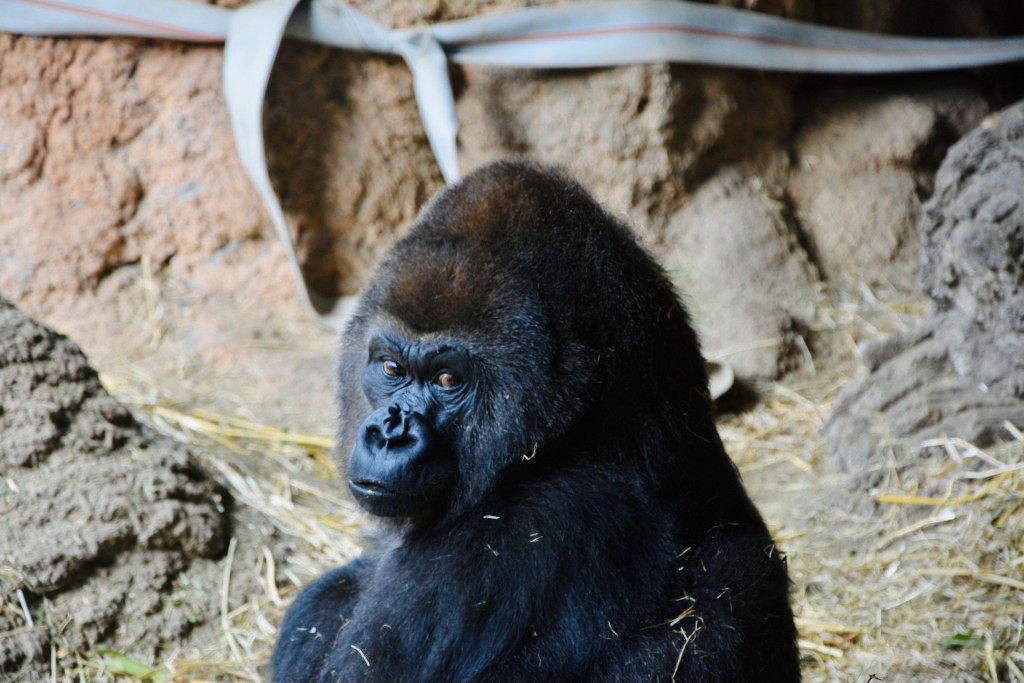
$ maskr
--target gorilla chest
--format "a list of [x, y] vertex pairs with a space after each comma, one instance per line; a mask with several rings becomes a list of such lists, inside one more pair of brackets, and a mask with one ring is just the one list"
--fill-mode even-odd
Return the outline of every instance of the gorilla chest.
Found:
[[383, 557], [373, 579], [358, 597], [349, 622], [342, 628], [323, 673], [323, 680], [459, 681], [466, 680], [510, 680], [576, 676], [607, 641], [632, 628], [621, 608], [596, 597], [609, 595], [592, 580], [601, 576], [599, 569], [585, 572], [537, 546], [546, 539], [531, 542], [528, 535], [521, 550], [498, 537], [482, 543], [482, 553], [468, 562], [457, 554], [435, 558], [412, 552], [417, 562], [406, 562], [401, 552]]

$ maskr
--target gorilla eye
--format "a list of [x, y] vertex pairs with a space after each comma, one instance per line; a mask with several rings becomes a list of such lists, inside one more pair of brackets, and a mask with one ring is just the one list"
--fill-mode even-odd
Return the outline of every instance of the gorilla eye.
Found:
[[393, 360], [383, 360], [382, 367], [383, 371], [389, 376], [397, 378], [405, 377], [407, 373], [403, 367]]
[[460, 384], [461, 380], [457, 376], [450, 372], [442, 372], [435, 378], [434, 383], [443, 388], [453, 388]]

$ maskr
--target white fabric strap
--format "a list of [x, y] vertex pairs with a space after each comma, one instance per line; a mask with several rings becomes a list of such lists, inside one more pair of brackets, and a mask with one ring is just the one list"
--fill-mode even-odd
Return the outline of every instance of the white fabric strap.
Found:
[[449, 58], [456, 62], [521, 67], [569, 68], [660, 62], [685, 62], [781, 71], [841, 73], [874, 73], [961, 68], [1024, 59], [1024, 38], [970, 40], [958, 39], [901, 38], [825, 27], [744, 10], [681, 1], [645, 0], [630, 2], [597, 2], [536, 8], [506, 14], [438, 24], [430, 28], [439, 41], [448, 48]]
[[175, 0], [0, 0], [0, 30], [12, 33], [42, 36], [53, 35], [115, 35], [163, 38], [192, 42], [223, 42], [232, 10]]

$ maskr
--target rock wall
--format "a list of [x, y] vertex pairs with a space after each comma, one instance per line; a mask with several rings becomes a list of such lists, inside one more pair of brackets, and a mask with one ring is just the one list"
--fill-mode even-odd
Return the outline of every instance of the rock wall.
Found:
[[1024, 102], [991, 116], [950, 150], [938, 173], [934, 195], [925, 205], [918, 227], [923, 253], [921, 281], [932, 302], [932, 310], [920, 326], [904, 334], [877, 342], [864, 349], [867, 373], [847, 387], [837, 401], [825, 429], [835, 467], [859, 475], [861, 483], [874, 483], [883, 468], [908, 465], [929, 439], [957, 437], [982, 447], [1014, 437], [1005, 425], [1024, 426], [1024, 172]]
[[251, 247], [263, 236], [264, 215], [236, 160], [220, 86], [220, 49], [126, 40], [54, 40], [0, 35], [0, 202], [0, 292], [37, 310], [92, 289], [122, 268], [138, 263], [144, 253], [172, 277], [197, 279], [228, 260], [260, 268], [259, 252]]
[[[984, 91], [969, 76], [891, 81], [880, 86], [869, 79], [845, 79], [835, 88], [789, 76], [674, 65], [579, 71], [530, 71], [453, 67], [464, 169], [510, 154], [525, 154], [568, 167], [614, 211], [628, 218], [691, 298], [709, 353], [726, 356], [744, 377], [773, 377], [800, 364], [799, 347], [814, 346], [815, 307], [824, 286], [846, 278], [911, 288], [919, 249], [912, 227], [941, 150], [989, 110]], [[122, 304], [149, 264], [159, 280], [173, 281], [185, 298], [225, 293], [272, 307], [293, 297], [296, 289], [261, 208], [236, 160], [220, 86], [220, 49], [156, 41], [1, 37], [0, 51], [0, 291], [26, 309], [62, 325], [93, 317], [98, 322], [80, 338], [89, 349], [106, 345], [138, 315]], [[320, 292], [343, 296], [357, 291], [373, 263], [441, 183], [416, 111], [409, 74], [399, 60], [289, 43], [283, 50], [269, 88], [265, 122], [272, 175], [295, 233], [308, 281]], [[1009, 1], [935, 4], [909, 0], [864, 0], [840, 4], [803, 0], [735, 1], [736, 6], [852, 28], [937, 34], [981, 35], [1014, 30], [1021, 22]], [[463, 17], [520, 6], [516, 0], [482, 0], [462, 3], [354, 3], [375, 18], [394, 27]]]

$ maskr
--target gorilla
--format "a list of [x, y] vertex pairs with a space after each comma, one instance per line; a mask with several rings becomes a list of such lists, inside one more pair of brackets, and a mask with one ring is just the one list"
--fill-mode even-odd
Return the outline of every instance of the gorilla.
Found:
[[557, 172], [523, 162], [505, 160], [481, 169], [435, 197], [383, 261], [344, 332], [339, 369], [340, 453], [350, 453], [346, 480], [353, 496], [389, 533], [378, 549], [322, 576], [301, 591], [284, 618], [271, 663], [273, 681], [650, 681], [791, 682], [801, 678], [786, 566], [725, 451], [714, 425], [705, 366], [686, 312], [665, 275], [625, 227], [602, 210], [580, 186]]

